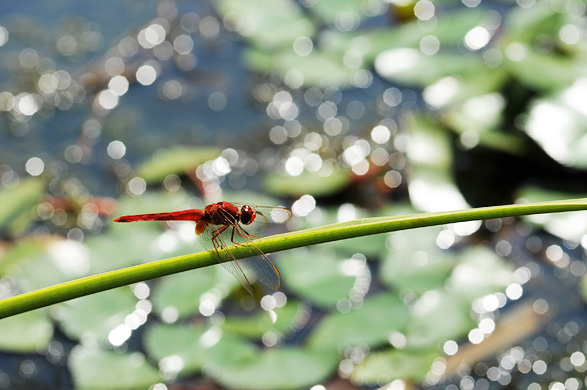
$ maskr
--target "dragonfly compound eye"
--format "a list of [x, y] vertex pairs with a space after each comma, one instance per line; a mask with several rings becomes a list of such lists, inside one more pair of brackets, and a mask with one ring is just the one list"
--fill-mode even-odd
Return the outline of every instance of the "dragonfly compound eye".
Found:
[[256, 215], [256, 211], [251, 208], [250, 206], [246, 205], [241, 208], [241, 213], [240, 220], [242, 224], [247, 225], [251, 223], [255, 220]]

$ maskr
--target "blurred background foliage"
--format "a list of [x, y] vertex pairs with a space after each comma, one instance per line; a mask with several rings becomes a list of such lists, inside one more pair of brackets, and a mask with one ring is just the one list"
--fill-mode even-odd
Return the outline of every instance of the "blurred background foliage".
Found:
[[[286, 227], [291, 230], [367, 216], [400, 214], [582, 196], [587, 193], [587, 21], [584, 0], [307, 0], [109, 1], [95, 2], [2, 2], [0, 19], [0, 295], [5, 297], [93, 274], [199, 250], [191, 223], [112, 225], [111, 216], [197, 207], [222, 199], [261, 204], [287, 204], [296, 216]], [[477, 222], [362, 238], [296, 250], [274, 256], [284, 281], [278, 293], [255, 286], [257, 299], [251, 297], [220, 267], [201, 269], [90, 296], [0, 321], [0, 388], [155, 389], [203, 388], [294, 389], [440, 388], [469, 390], [475, 388], [582, 389], [587, 366], [585, 254], [587, 222], [585, 212]]]

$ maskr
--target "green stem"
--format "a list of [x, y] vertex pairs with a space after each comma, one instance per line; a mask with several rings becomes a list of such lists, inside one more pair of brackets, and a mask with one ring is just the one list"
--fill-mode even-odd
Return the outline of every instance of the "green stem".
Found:
[[[454, 211], [401, 216], [368, 218], [277, 235], [254, 241], [263, 252], [268, 253], [356, 237], [422, 227], [485, 219], [509, 217], [534, 214], [587, 210], [587, 198], [560, 201], [479, 208], [461, 211]], [[217, 256], [212, 252], [201, 252], [139, 265], [83, 278], [4, 299], [0, 303], [0, 319], [57, 303], [134, 283], [180, 272], [216, 264]], [[237, 260], [251, 255], [250, 245], [228, 247]]]

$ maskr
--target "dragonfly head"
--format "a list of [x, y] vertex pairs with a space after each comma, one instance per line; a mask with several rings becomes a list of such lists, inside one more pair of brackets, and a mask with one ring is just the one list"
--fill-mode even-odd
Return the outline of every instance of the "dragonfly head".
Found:
[[240, 222], [245, 225], [249, 225], [250, 224], [255, 220], [256, 216], [256, 211], [248, 205], [244, 205], [241, 209], [240, 214]]

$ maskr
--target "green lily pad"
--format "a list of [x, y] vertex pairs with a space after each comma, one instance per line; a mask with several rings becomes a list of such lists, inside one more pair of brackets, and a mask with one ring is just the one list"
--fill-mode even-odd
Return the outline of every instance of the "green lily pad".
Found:
[[46, 348], [52, 340], [53, 332], [53, 325], [48, 316], [48, 310], [43, 309], [27, 312], [0, 320], [0, 350], [21, 353], [35, 353]]
[[368, 277], [369, 273], [366, 263], [361, 265], [359, 260], [349, 260], [348, 257], [343, 258], [331, 249], [319, 246], [317, 247], [304, 248], [286, 252], [280, 256], [279, 268], [281, 269], [283, 279], [288, 288], [298, 296], [308, 300], [321, 307], [334, 307], [340, 299], [347, 298], [357, 279], [361, 275], [361, 271], [366, 272]]
[[470, 315], [470, 305], [463, 302], [458, 298], [458, 293], [449, 293], [443, 290], [438, 290], [425, 293], [411, 310], [412, 314], [408, 323], [406, 335], [409, 348], [436, 348], [439, 342], [452, 339], [457, 339], [466, 334], [476, 325]]
[[162, 381], [157, 369], [149, 364], [145, 357], [140, 352], [124, 354], [102, 349], [96, 346], [90, 347], [79, 345], [73, 349], [69, 359], [69, 366], [72, 374], [76, 389], [89, 390], [147, 389], [152, 385]]
[[220, 149], [208, 147], [202, 148], [177, 147], [172, 149], [165, 149], [160, 151], [155, 154], [148, 160], [139, 165], [135, 173], [149, 184], [161, 182], [166, 177], [171, 174], [182, 175], [191, 169], [193, 169], [207, 161], [217, 158], [221, 153]]
[[8, 189], [6, 188], [0, 191], [0, 203], [2, 206], [0, 209], [0, 233], [4, 234], [6, 233], [15, 234], [24, 231], [32, 221], [36, 218], [36, 214], [32, 209], [37, 203], [44, 192], [45, 184], [41, 178], [35, 177], [31, 177], [20, 181], [18, 185], [13, 188]]
[[513, 282], [513, 270], [511, 265], [493, 251], [483, 246], [477, 246], [463, 251], [457, 255], [458, 260], [458, 264], [453, 270], [449, 279], [445, 285], [447, 290], [452, 293], [459, 299], [467, 304], [471, 304], [476, 299], [485, 295], [494, 293], [506, 287]]
[[263, 184], [264, 189], [270, 193], [279, 196], [290, 196], [306, 194], [310, 194], [314, 196], [325, 196], [333, 194], [343, 190], [346, 186], [350, 184], [350, 177], [348, 172], [341, 170], [327, 176], [322, 176], [317, 173], [305, 171], [298, 176], [292, 176], [275, 173], [267, 176]]
[[444, 227], [429, 227], [431, 228], [394, 232], [388, 236], [388, 242], [390, 249], [381, 265], [380, 276], [385, 283], [398, 291], [409, 291], [419, 294], [438, 287], [442, 285], [450, 273], [453, 264], [436, 244], [436, 238]]
[[298, 302], [288, 302], [284, 306], [276, 308], [270, 313], [263, 310], [257, 314], [247, 317], [227, 316], [221, 327], [223, 331], [249, 338], [259, 338], [268, 332], [276, 333], [279, 336], [285, 336], [293, 331], [300, 317], [306, 312], [305, 306]]
[[[255, 71], [260, 72], [278, 72], [284, 75], [291, 71], [296, 71], [303, 86], [308, 87], [314, 86], [326, 88], [331, 87], [345, 88], [351, 85], [351, 81], [353, 76], [359, 68], [351, 69], [344, 64], [342, 53], [316, 50], [305, 56], [298, 55], [289, 48], [272, 53], [251, 49], [245, 50], [245, 60], [248, 66]], [[328, 178], [326, 175], [323, 180]]]
[[87, 273], [94, 274], [110, 271], [143, 263], [160, 258], [153, 253], [154, 246], [152, 244], [160, 234], [155, 223], [150, 227], [148, 223], [144, 223], [138, 222], [139, 226], [126, 225], [125, 228], [116, 229], [116, 232], [110, 231], [103, 235], [90, 237], [85, 242], [85, 246], [89, 254], [90, 265]]
[[207, 348], [204, 345], [206, 339], [205, 335], [208, 329], [198, 325], [180, 325], [174, 324], [170, 325], [158, 324], [154, 324], [147, 329], [144, 341], [146, 350], [150, 357], [154, 358], [158, 363], [164, 374], [170, 376], [191, 374], [200, 372], [203, 366]]
[[[587, 212], [583, 211], [568, 213], [559, 213], [530, 215], [522, 217], [524, 220], [529, 221], [533, 224], [541, 227], [552, 234], [572, 242], [580, 242], [587, 232]], [[516, 195], [516, 203], [537, 202], [549, 201], [579, 197], [587, 197], [587, 194], [572, 194], [556, 191], [551, 191], [540, 188], [530, 186], [521, 188]]]
[[365, 344], [372, 347], [388, 343], [389, 337], [393, 332], [403, 331], [408, 322], [409, 310], [397, 296], [385, 293], [381, 293], [374, 296], [369, 296], [364, 302], [361, 308], [345, 313], [332, 313], [325, 317], [317, 326], [308, 341], [308, 345], [314, 348], [332, 349], [337, 350], [341, 347], [355, 346], [361, 344]]
[[78, 340], [83, 338], [97, 340], [104, 342], [108, 340], [110, 333], [118, 326], [124, 325], [126, 317], [134, 312], [137, 299], [128, 286], [119, 288], [75, 299], [60, 305], [56, 314], [57, 319], [65, 333], [70, 337]]
[[168, 276], [160, 280], [155, 287], [152, 297], [153, 307], [154, 312], [161, 316], [164, 310], [171, 308], [177, 311], [178, 319], [184, 318], [198, 312], [200, 301], [200, 297], [205, 293], [218, 286], [220, 280], [218, 276], [219, 267], [207, 267], [199, 269]]
[[84, 245], [78, 242], [60, 239], [57, 239], [48, 245], [44, 251], [38, 251], [28, 256], [23, 258], [11, 268], [11, 275], [14, 279], [19, 291], [26, 292], [66, 282], [86, 275], [89, 268], [89, 255]]
[[6, 275], [10, 275], [16, 272], [21, 264], [31, 258], [39, 257], [46, 251], [48, 246], [55, 240], [61, 241], [62, 237], [27, 237], [18, 240], [11, 245], [2, 249], [5, 251], [0, 262], [0, 274]]
[[454, 182], [452, 171], [452, 152], [450, 134], [436, 123], [423, 116], [408, 117], [406, 125], [410, 144], [407, 153], [411, 168], [409, 189], [411, 202], [417, 209], [428, 212], [443, 211], [453, 209], [464, 209], [469, 207]]
[[422, 28], [422, 22], [418, 20], [412, 21], [393, 28], [384, 27], [359, 30], [355, 32], [345, 32], [325, 31], [321, 37], [322, 47], [328, 51], [338, 51], [342, 53], [350, 52], [362, 55], [366, 64], [371, 64], [379, 54], [387, 50], [403, 48], [419, 48], [422, 38], [431, 35], [436, 37], [440, 43], [441, 47], [454, 46], [461, 43], [466, 33], [483, 21], [487, 16], [486, 10], [469, 8], [464, 10], [453, 10], [438, 16], [435, 27], [431, 29]]
[[[562, 90], [554, 96], [535, 100], [531, 105], [524, 128], [525, 132], [539, 144], [549, 156], [563, 165], [583, 169], [587, 169], [587, 147], [584, 136], [587, 132], [587, 111], [582, 103], [586, 98], [587, 80], [582, 78], [569, 87]], [[557, 131], [553, 132], [553, 125]]]
[[[351, 0], [320, 0], [313, 3], [310, 9], [312, 13], [320, 18], [324, 22], [332, 25], [342, 18], [353, 18], [357, 24], [362, 19], [366, 17], [364, 10], [365, 5], [363, 1]], [[375, 2], [370, 2], [370, 5], [375, 6]], [[381, 0], [378, 1], [382, 3]]]
[[351, 374], [351, 380], [355, 383], [361, 385], [383, 385], [391, 382], [397, 379], [401, 379], [405, 382], [421, 382], [429, 371], [434, 360], [440, 355], [437, 349], [432, 350], [392, 350], [370, 353], [363, 362], [355, 366]]
[[300, 36], [312, 37], [315, 33], [315, 28], [311, 20], [306, 17], [296, 2], [289, 0], [255, 0], [244, 2], [237, 0], [222, 0], [215, 2], [216, 8], [233, 27], [246, 41], [259, 48], [267, 50], [290, 45]]
[[319, 384], [331, 376], [335, 372], [339, 359], [337, 354], [331, 351], [302, 348], [281, 347], [259, 351], [253, 356], [238, 362], [234, 361], [228, 364], [221, 362], [216, 363], [210, 362], [207, 373], [224, 386], [231, 388], [263, 390], [267, 389], [276, 390], [284, 390], [306, 388], [310, 388], [314, 385]]
[[473, 76], [486, 73], [488, 68], [480, 57], [474, 55], [466, 56], [450, 53], [439, 53], [429, 56], [422, 53], [417, 49], [409, 48], [398, 48], [384, 51], [379, 54], [375, 61], [375, 69], [382, 77], [396, 83], [403, 85], [423, 88], [444, 77], [449, 76]]
[[506, 64], [507, 68], [512, 74], [516, 78], [522, 83], [531, 89], [535, 90], [546, 91], [556, 90], [570, 85], [582, 74], [583, 70], [582, 66], [578, 64], [575, 59], [552, 53], [545, 54], [534, 52], [531, 48], [527, 47], [527, 52], [523, 59], [519, 61], [508, 61]]

